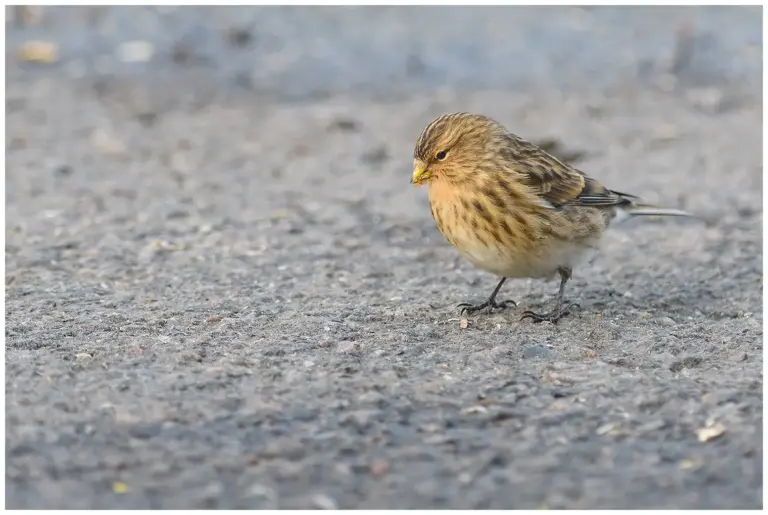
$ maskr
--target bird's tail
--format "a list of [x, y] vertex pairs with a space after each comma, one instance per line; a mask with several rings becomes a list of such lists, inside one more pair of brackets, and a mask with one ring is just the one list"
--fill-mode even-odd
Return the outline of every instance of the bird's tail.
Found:
[[696, 216], [682, 210], [670, 208], [666, 208], [658, 206], [646, 204], [639, 204], [631, 203], [622, 207], [626, 214], [632, 216], [672, 216], [695, 217]]
[[641, 204], [630, 201], [618, 207], [616, 215], [616, 222], [620, 223], [630, 218], [637, 216], [673, 216], [693, 218], [700, 218], [697, 216], [682, 210], [647, 204]]

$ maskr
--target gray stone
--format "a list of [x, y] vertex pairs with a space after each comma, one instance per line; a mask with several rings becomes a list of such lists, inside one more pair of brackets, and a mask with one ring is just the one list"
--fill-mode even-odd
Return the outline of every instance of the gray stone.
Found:
[[547, 359], [552, 358], [553, 354], [551, 350], [545, 347], [537, 345], [533, 345], [531, 346], [526, 346], [523, 350], [522, 357], [525, 359]]

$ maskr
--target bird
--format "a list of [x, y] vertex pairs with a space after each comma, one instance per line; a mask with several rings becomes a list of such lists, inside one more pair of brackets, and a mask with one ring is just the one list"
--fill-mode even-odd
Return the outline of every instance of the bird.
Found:
[[613, 224], [634, 216], [695, 216], [684, 211], [642, 203], [638, 196], [609, 189], [593, 178], [506, 129], [501, 123], [484, 115], [465, 112], [443, 114], [429, 123], [420, 134], [414, 147], [411, 183], [416, 186], [427, 186], [431, 214], [441, 234], [473, 265], [500, 278], [490, 296], [480, 304], [460, 303], [461, 316], [483, 310], [490, 311], [518, 305], [514, 300], [497, 301], [496, 297], [507, 279], [529, 278], [551, 280], [559, 276], [560, 282], [553, 309], [542, 314], [526, 309], [520, 319], [530, 319], [535, 323], [547, 321], [555, 323], [580, 305], [564, 300], [565, 288], [575, 268], [599, 248], [599, 243], [607, 228]]

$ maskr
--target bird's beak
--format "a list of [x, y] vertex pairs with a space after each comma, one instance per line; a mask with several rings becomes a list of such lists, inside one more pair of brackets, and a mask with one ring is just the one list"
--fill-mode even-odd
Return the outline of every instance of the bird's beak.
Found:
[[427, 168], [426, 164], [419, 160], [415, 160], [411, 184], [422, 185], [424, 181], [430, 178], [431, 174]]

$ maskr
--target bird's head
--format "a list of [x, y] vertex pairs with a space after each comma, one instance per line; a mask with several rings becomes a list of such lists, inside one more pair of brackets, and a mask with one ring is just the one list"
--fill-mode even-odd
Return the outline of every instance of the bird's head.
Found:
[[422, 132], [415, 145], [412, 184], [421, 185], [430, 180], [445, 179], [454, 182], [461, 182], [470, 178], [474, 174], [486, 167], [493, 166], [498, 157], [498, 149], [503, 146], [503, 139], [506, 131], [500, 124], [482, 115], [466, 113], [452, 113], [440, 117], [431, 122]]

